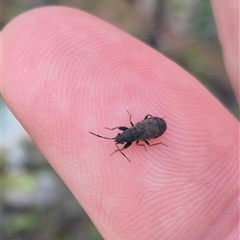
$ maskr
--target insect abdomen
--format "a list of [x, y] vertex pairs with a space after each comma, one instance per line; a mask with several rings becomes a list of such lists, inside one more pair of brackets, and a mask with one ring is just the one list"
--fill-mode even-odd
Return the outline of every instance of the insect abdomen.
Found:
[[141, 133], [140, 137], [139, 135], [139, 140], [143, 140], [143, 141], [156, 138], [162, 135], [166, 130], [166, 122], [161, 118], [153, 117], [143, 120], [143, 121], [136, 124], [135, 126]]

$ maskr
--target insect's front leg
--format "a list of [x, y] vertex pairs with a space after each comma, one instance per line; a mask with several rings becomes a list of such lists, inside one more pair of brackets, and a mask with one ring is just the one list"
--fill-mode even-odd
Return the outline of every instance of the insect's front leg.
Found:
[[131, 118], [131, 114], [127, 111], [129, 115], [129, 120], [131, 125], [134, 126], [134, 124], [132, 122]]
[[107, 129], [111, 130], [120, 129], [118, 130], [124, 131], [128, 129], [127, 127], [123, 126], [117, 126], [119, 127], [110, 128], [104, 127]]

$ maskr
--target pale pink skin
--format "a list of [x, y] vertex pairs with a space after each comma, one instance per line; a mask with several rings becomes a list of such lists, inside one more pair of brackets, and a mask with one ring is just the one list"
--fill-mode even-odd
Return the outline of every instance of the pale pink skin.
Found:
[[[50, 163], [84, 208], [104, 238], [113, 240], [132, 239], [195, 239], [238, 239], [238, 229], [239, 143], [239, 123], [219, 101], [192, 76], [180, 67], [159, 53], [118, 29], [96, 18], [78, 10], [61, 7], [40, 8], [23, 14], [8, 24], [2, 32], [2, 92], [5, 102], [33, 139]], [[107, 130], [103, 127], [130, 126], [127, 110], [131, 112], [134, 123], [143, 119], [146, 113], [165, 118], [168, 128], [160, 138], [150, 141], [151, 143], [162, 142], [169, 146], [159, 145], [145, 149], [134, 144], [124, 152], [131, 159], [131, 164], [119, 153], [109, 156], [116, 149], [113, 141], [101, 139], [89, 134], [90, 131], [109, 137], [115, 137], [118, 131]], [[227, 70], [234, 90], [238, 93], [238, 72], [239, 68], [238, 55], [238, 1], [212, 0]]]

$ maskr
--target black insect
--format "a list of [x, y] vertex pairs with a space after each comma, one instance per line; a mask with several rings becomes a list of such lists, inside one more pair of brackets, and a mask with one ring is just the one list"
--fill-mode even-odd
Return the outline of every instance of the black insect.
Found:
[[[144, 144], [139, 144], [139, 141], [144, 141], [147, 145], [152, 146], [160, 144], [162, 144], [166, 146], [165, 144], [161, 143], [150, 144], [147, 140], [156, 138], [160, 136], [166, 131], [167, 125], [165, 121], [161, 118], [157, 117], [153, 117], [152, 115], [148, 114], [143, 120], [139, 122], [134, 125], [131, 120], [131, 114], [127, 111], [130, 117], [130, 124], [133, 126], [130, 128], [123, 126], [116, 127], [112, 128], [105, 128], [111, 130], [118, 129], [124, 132], [118, 133], [116, 137], [114, 138], [110, 138], [101, 136], [97, 134], [90, 132], [92, 134], [98, 137], [106, 139], [114, 140], [116, 143], [117, 150], [116, 150], [111, 154], [112, 156], [115, 152], [120, 151], [123, 156], [130, 162], [129, 158], [121, 151], [131, 146], [132, 142], [136, 141], [137, 146], [142, 146], [146, 148]], [[125, 144], [121, 150], [118, 145], [118, 144]]]

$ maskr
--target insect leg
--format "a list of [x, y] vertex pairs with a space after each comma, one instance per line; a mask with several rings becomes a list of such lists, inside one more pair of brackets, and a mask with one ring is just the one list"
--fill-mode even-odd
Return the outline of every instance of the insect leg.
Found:
[[161, 144], [167, 147], [169, 147], [167, 145], [163, 143], [159, 143], [151, 144], [147, 141], [144, 142], [149, 146], [153, 146]]
[[144, 120], [148, 118], [149, 117], [154, 117], [150, 114], [147, 114], [144, 119]]
[[145, 149], [146, 152], [146, 146], [143, 144], [139, 144], [139, 141], [136, 141], [137, 146], [143, 146]]
[[127, 127], [123, 126], [117, 126], [119, 127], [110, 128], [104, 127], [107, 129], [111, 130], [120, 129], [118, 130], [124, 131], [128, 129]]
[[131, 120], [131, 114], [127, 111], [130, 117], [129, 120], [131, 125], [134, 126], [134, 125]]
[[113, 155], [115, 152], [120, 151], [123, 156], [130, 162], [131, 162], [129, 159], [122, 151], [123, 150], [129, 147], [131, 147], [129, 146], [133, 143], [132, 142], [126, 143], [122, 149], [119, 148], [117, 144], [119, 143], [116, 143], [116, 146], [118, 149], [114, 151], [111, 155]]

